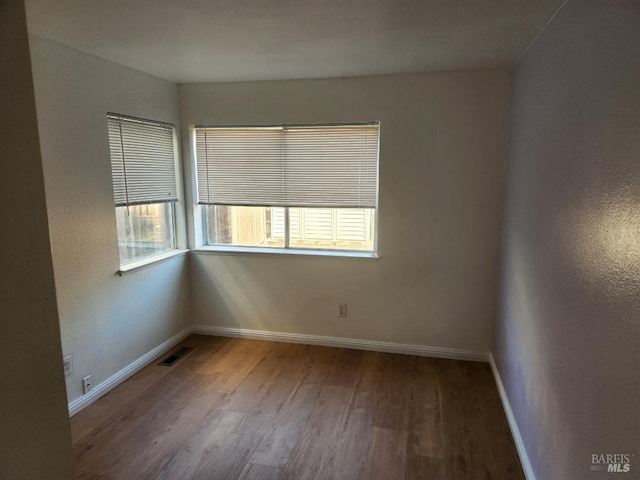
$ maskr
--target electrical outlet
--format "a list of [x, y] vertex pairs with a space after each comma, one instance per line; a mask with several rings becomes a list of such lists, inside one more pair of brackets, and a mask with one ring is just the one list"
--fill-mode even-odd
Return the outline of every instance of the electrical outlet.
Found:
[[63, 361], [64, 375], [66, 376], [70, 376], [73, 372], [73, 370], [72, 355], [70, 354], [63, 357]]
[[83, 390], [84, 394], [85, 394], [89, 393], [92, 389], [93, 388], [93, 384], [92, 375], [90, 374], [84, 377], [83, 378]]
[[343, 317], [341, 318], [347, 317], [347, 304], [338, 304], [337, 315], [339, 317]]

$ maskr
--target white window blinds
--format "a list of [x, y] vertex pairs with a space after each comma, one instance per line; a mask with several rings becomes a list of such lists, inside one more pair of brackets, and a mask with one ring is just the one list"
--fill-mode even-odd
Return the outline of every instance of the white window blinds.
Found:
[[107, 118], [115, 203], [116, 206], [137, 205], [177, 201], [176, 174], [174, 147], [174, 127], [168, 124], [138, 119], [115, 114], [108, 114]]
[[312, 207], [341, 207], [376, 208], [379, 128], [378, 124], [321, 126], [236, 127], [196, 127], [195, 132], [198, 199], [199, 204], [224, 205]]
[[198, 189], [198, 199], [200, 204], [223, 205], [280, 205], [283, 197], [283, 180], [282, 175], [283, 153], [282, 143], [283, 131], [279, 126], [275, 128], [207, 128], [196, 130], [196, 146]]

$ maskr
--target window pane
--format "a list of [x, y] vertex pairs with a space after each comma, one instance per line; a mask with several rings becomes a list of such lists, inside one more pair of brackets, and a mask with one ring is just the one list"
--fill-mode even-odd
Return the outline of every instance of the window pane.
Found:
[[374, 251], [374, 235], [375, 209], [349, 208], [290, 208], [289, 214], [290, 226], [290, 248], [345, 250]]
[[284, 208], [280, 207], [256, 207], [234, 206], [216, 206], [205, 206], [205, 213], [207, 236], [207, 243], [211, 245], [223, 245], [269, 247], [284, 247], [284, 223], [285, 219]]
[[155, 204], [116, 207], [116, 214], [119, 250], [121, 264], [126, 264], [175, 248], [173, 217], [173, 203], [159, 203]]

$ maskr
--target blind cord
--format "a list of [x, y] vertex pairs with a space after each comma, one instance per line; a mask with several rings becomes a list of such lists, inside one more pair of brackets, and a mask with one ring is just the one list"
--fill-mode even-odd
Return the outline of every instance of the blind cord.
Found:
[[123, 170], [123, 175], [125, 186], [125, 198], [127, 206], [127, 216], [131, 215], [130, 214], [130, 209], [128, 193], [127, 173], [126, 164], [125, 151], [122, 130], [122, 121], [120, 118], [118, 121], [120, 141], [122, 154]]

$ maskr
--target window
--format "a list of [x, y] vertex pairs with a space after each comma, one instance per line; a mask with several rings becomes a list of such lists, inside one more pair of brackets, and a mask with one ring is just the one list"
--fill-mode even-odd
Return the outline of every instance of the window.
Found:
[[205, 245], [280, 248], [302, 250], [331, 250], [375, 252], [378, 167], [379, 123], [340, 125], [289, 125], [250, 127], [195, 127], [195, 147], [198, 199], [202, 209], [204, 225], [204, 241]]
[[175, 231], [175, 215], [174, 204], [178, 199], [177, 194], [174, 131], [173, 125], [109, 113], [107, 117], [119, 250], [121, 266], [161, 254], [176, 248]]

